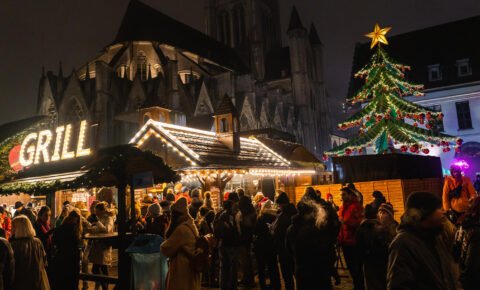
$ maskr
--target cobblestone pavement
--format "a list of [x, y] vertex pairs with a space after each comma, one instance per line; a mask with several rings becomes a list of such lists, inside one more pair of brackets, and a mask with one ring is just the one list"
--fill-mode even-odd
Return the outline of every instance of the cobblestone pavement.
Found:
[[[335, 290], [352, 290], [353, 286], [352, 281], [349, 275], [348, 270], [344, 269], [339, 269], [339, 274], [341, 278], [341, 282], [340, 285], [334, 287]], [[261, 289], [257, 286], [258, 287], [252, 288], [239, 287], [238, 289], [247, 290], [247, 289], [252, 290], [257, 290]], [[213, 290], [218, 289], [220, 288], [202, 288], [202, 290]], [[282, 289], [284, 289], [283, 286]]]

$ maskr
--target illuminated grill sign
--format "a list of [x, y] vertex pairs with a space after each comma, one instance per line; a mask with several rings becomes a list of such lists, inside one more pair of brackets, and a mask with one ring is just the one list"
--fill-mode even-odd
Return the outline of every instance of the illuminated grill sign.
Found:
[[19, 156], [19, 161], [21, 166], [24, 167], [63, 160], [71, 159], [90, 155], [92, 151], [87, 145], [85, 140], [88, 135], [88, 126], [87, 121], [83, 120], [80, 124], [78, 131], [78, 136], [76, 144], [73, 144], [72, 136], [74, 133], [74, 127], [70, 124], [57, 127], [55, 131], [49, 130], [44, 130], [37, 133], [31, 133], [26, 136], [21, 145]]

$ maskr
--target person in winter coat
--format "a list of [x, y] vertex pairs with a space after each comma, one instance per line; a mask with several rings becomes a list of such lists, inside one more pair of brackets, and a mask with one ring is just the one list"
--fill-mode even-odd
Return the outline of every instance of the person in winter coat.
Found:
[[356, 195], [358, 201], [363, 208], [363, 194], [355, 187], [354, 183], [350, 183], [346, 186]]
[[334, 196], [330, 193], [327, 193], [326, 196], [326, 202], [329, 203], [332, 208], [337, 212], [338, 212], [339, 208], [335, 203], [333, 197]]
[[363, 209], [357, 198], [357, 195], [349, 188], [342, 188], [341, 191], [343, 203], [339, 211], [339, 217], [342, 224], [339, 234], [338, 241], [342, 248], [343, 254], [348, 268], [353, 280], [355, 290], [363, 290], [364, 286], [363, 275], [362, 275], [360, 255], [356, 243], [356, 237], [357, 231], [363, 218]]
[[298, 213], [294, 205], [290, 203], [289, 199], [286, 193], [282, 192], [278, 197], [276, 201], [279, 207], [278, 215], [276, 219], [273, 223], [271, 229], [273, 236], [274, 245], [279, 261], [280, 267], [286, 290], [294, 290], [294, 268], [293, 257], [286, 247], [286, 237], [287, 231], [292, 222], [292, 217]]
[[[108, 266], [111, 265], [112, 259], [112, 247], [105, 244], [105, 242], [100, 240], [94, 240], [89, 255], [89, 259], [92, 264], [92, 273], [97, 274], [108, 275]], [[94, 224], [93, 224], [89, 231], [93, 234], [104, 234], [113, 233], [114, 229], [114, 213], [107, 208], [107, 204], [104, 202], [99, 202], [95, 207], [95, 211], [98, 221]], [[105, 283], [101, 283], [102, 290], [107, 290], [109, 286]]]
[[34, 228], [36, 232], [36, 236], [40, 239], [47, 254], [48, 259], [50, 259], [53, 247], [52, 238], [53, 229], [50, 228], [50, 222], [51, 212], [49, 206], [42, 206], [38, 213], [37, 221], [34, 224]]
[[145, 233], [149, 234], [153, 234], [160, 235], [164, 239], [166, 230], [168, 223], [168, 219], [166, 215], [161, 215], [161, 206], [157, 203], [153, 203], [148, 207], [147, 214], [145, 218], [146, 223], [145, 228]]
[[220, 263], [220, 288], [223, 290], [236, 290], [237, 288], [238, 249], [239, 247], [239, 234], [235, 222], [236, 211], [234, 201], [228, 200], [223, 203], [223, 211], [219, 213], [214, 222], [214, 235], [218, 242], [218, 248]]
[[461, 269], [460, 280], [461, 284], [464, 290], [469, 290], [478, 289], [480, 284], [480, 236], [480, 197], [477, 197], [473, 202], [471, 207], [461, 219], [460, 222], [460, 226], [456, 234], [456, 247], [459, 257], [460, 271]]
[[0, 228], [2, 228], [5, 232], [5, 237], [8, 241], [9, 237], [10, 239], [12, 227], [11, 224], [11, 218], [8, 213], [8, 212], [4, 206], [0, 207], [0, 219], [1, 223]]
[[206, 191], [204, 195], [203, 207], [205, 207], [211, 210], [214, 210], [213, 205], [213, 201], [211, 197], [211, 193], [208, 191]]
[[[243, 274], [242, 283], [247, 286], [253, 286], [254, 280], [252, 254], [252, 250], [253, 236], [257, 219], [256, 212], [251, 202], [251, 199], [245, 196], [239, 197], [239, 210], [235, 216], [237, 229], [239, 233], [240, 242], [239, 255], [239, 262], [240, 270]], [[243, 193], [243, 190], [239, 191]]]
[[166, 239], [161, 245], [161, 252], [169, 258], [169, 264], [166, 287], [167, 290], [200, 290], [201, 285], [200, 274], [202, 274], [195, 269], [193, 261], [194, 257], [201, 254], [201, 250], [196, 248], [197, 239], [199, 236], [197, 229], [194, 223], [193, 218], [189, 215], [187, 207], [187, 200], [184, 198], [180, 198], [171, 206], [172, 214], [172, 221], [166, 233]]
[[443, 201], [443, 209], [448, 213], [450, 218], [453, 223], [456, 223], [456, 219], [462, 215], [468, 208], [470, 200], [476, 196], [475, 190], [470, 179], [466, 176], [462, 176], [462, 171], [460, 167], [456, 165], [452, 165], [450, 169], [451, 173], [451, 176], [446, 177], [444, 183], [442, 199]]
[[297, 207], [299, 213], [292, 218], [292, 225], [287, 229], [286, 244], [287, 248], [292, 254], [294, 261], [296, 288], [298, 290], [318, 290], [316, 289], [328, 290], [332, 290], [331, 274], [332, 276], [332, 268], [335, 258], [335, 253], [334, 249], [336, 234], [331, 232], [328, 227], [329, 222], [328, 220], [329, 216], [323, 207], [319, 206], [317, 202], [308, 198], [302, 198]]
[[53, 277], [52, 289], [65, 290], [77, 290], [79, 285], [80, 263], [80, 254], [82, 231], [82, 227], [81, 218], [77, 211], [73, 210], [69, 214], [64, 220], [61, 226], [54, 231], [53, 237], [53, 241], [55, 249], [55, 255], [52, 260], [52, 267]]
[[[254, 233], [255, 237], [253, 245], [257, 263], [258, 279], [259, 279], [260, 287], [263, 290], [267, 289], [280, 290], [280, 279], [275, 249], [273, 246], [274, 242], [270, 229], [270, 227], [276, 219], [276, 211], [273, 207], [273, 202], [269, 200], [263, 204], [255, 228]], [[267, 288], [266, 281], [268, 277], [271, 285]]]
[[41, 241], [35, 237], [35, 231], [28, 217], [21, 215], [16, 217], [12, 221], [12, 232], [14, 237], [11, 241], [11, 246], [14, 252], [15, 266], [15, 273], [12, 290], [51, 290], [45, 267], [46, 261], [46, 254], [43, 248]]
[[441, 235], [443, 228], [443, 219], [444, 213], [441, 200], [434, 194], [426, 192], [414, 192], [407, 199], [405, 212], [401, 219], [401, 223], [398, 229], [398, 234], [392, 242], [389, 249], [389, 258], [387, 274], [387, 289], [392, 290], [400, 289], [445, 290], [458, 289], [456, 280], [453, 273], [452, 265], [453, 263], [451, 254], [441, 240]]
[[365, 289], [372, 290], [386, 290], [387, 286], [386, 280], [388, 260], [388, 248], [396, 233], [396, 228], [398, 225], [393, 218], [393, 208], [390, 204], [384, 203], [379, 208], [378, 215], [371, 204], [365, 206], [365, 218], [357, 232], [357, 246], [360, 252], [363, 268], [365, 285]]
[[26, 208], [23, 202], [19, 201], [17, 201], [14, 206], [15, 210], [14, 217], [16, 217], [20, 215], [25, 215], [30, 221], [32, 225], [35, 223], [36, 219], [37, 218], [35, 214], [30, 208]]
[[0, 238], [0, 290], [8, 290], [13, 289], [13, 284], [15, 265], [13, 249], [7, 239], [3, 238]]
[[374, 199], [370, 204], [373, 210], [377, 213], [379, 208], [381, 204], [386, 203], [386, 200], [381, 191], [375, 190], [374, 192], [373, 190], [372, 196]]

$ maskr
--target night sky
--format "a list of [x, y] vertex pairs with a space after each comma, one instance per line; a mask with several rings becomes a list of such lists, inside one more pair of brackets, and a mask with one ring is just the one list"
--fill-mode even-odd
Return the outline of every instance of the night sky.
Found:
[[[68, 76], [74, 67], [79, 67], [98, 54], [101, 49], [113, 40], [129, 0], [1, 0], [0, 7], [0, 123], [16, 120], [34, 115], [42, 64], [48, 70], [58, 71], [59, 61], [63, 62], [63, 73]], [[285, 32], [292, 4], [296, 5], [306, 28], [313, 20], [325, 47], [326, 73], [327, 88], [330, 96], [340, 101], [345, 97], [351, 68], [354, 43], [367, 40], [361, 35], [371, 31], [376, 21], [382, 26], [392, 26], [392, 35], [480, 14], [480, 1], [475, 0], [292, 0], [279, 0], [281, 7], [282, 28]], [[203, 31], [204, 0], [144, 0], [147, 4], [185, 23]], [[445, 34], [445, 41], [449, 41], [449, 36]]]

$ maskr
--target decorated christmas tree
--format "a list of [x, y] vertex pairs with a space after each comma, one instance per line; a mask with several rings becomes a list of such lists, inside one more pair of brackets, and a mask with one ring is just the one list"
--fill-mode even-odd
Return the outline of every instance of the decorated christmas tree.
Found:
[[[405, 73], [411, 67], [394, 62], [380, 44], [389, 44], [385, 36], [391, 28], [381, 28], [376, 24], [373, 32], [365, 35], [372, 39], [371, 48], [375, 50], [369, 63], [356, 73], [354, 77], [364, 79], [366, 84], [347, 102], [351, 104], [368, 102], [362, 109], [343, 122], [338, 125], [338, 129], [345, 130], [355, 127], [360, 127], [358, 134], [347, 142], [326, 152], [324, 157], [348, 155], [360, 153], [367, 147], [374, 147], [376, 154], [382, 154], [396, 151], [427, 154], [431, 151], [427, 147], [440, 146], [446, 152], [451, 151], [450, 146], [458, 146], [454, 149], [459, 150], [462, 140], [431, 130], [436, 121], [442, 119], [443, 114], [423, 107], [406, 100], [404, 96], [424, 96], [420, 91], [424, 86], [405, 81]], [[405, 122], [408, 118], [411, 122]]]

